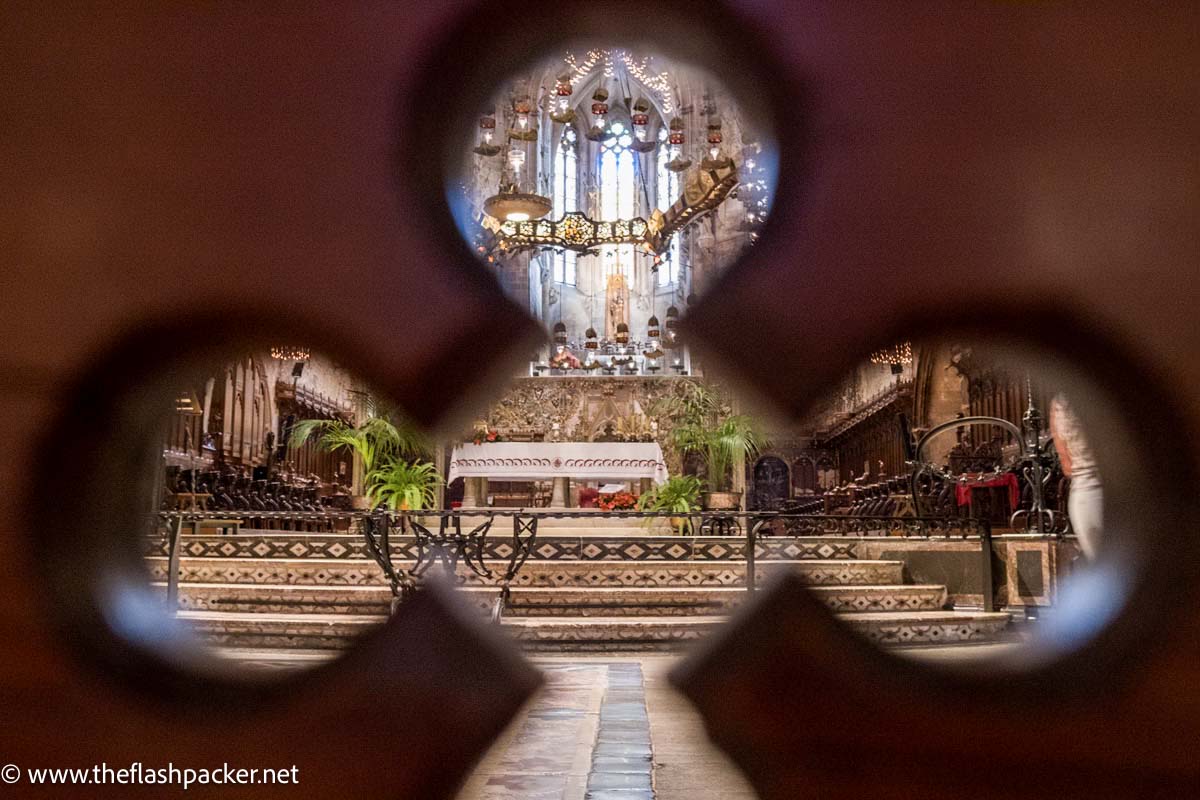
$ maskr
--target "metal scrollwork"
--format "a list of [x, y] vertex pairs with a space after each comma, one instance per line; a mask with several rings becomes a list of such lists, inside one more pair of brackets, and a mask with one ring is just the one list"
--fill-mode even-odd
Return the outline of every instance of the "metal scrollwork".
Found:
[[[1054, 533], [1061, 536], [1065, 528], [1065, 521], [1060, 513], [1046, 507], [1045, 501], [1047, 486], [1053, 471], [1053, 457], [1044, 440], [1044, 418], [1033, 402], [1032, 391], [1027, 382], [1028, 405], [1020, 427], [1004, 418], [985, 416], [972, 416], [951, 420], [931, 428], [917, 441], [910, 464], [911, 469], [910, 488], [916, 510], [928, 509], [932, 498], [922, 494], [922, 486], [931, 486], [930, 481], [940, 479], [947, 488], [942, 494], [953, 489], [960, 477], [921, 459], [922, 452], [929, 441], [935, 436], [949, 430], [976, 425], [989, 425], [1002, 428], [1012, 433], [1018, 447], [1017, 457], [997, 468], [996, 473], [1011, 472], [1021, 475], [1030, 489], [1030, 504], [1028, 509], [1018, 509], [1011, 514], [1010, 525], [1014, 528], [1022, 528], [1027, 532], [1042, 534]], [[931, 501], [940, 506], [944, 498]]]
[[511, 595], [510, 585], [531, 554], [536, 537], [539, 517], [524, 517], [516, 515], [513, 519], [512, 551], [507, 569], [501, 580], [501, 590], [492, 608], [492, 621], [500, 622]]
[[407, 520], [415, 537], [418, 550], [416, 562], [410, 573], [415, 578], [422, 578], [435, 563], [440, 563], [448, 576], [456, 576], [457, 566], [460, 560], [481, 578], [492, 578], [492, 573], [484, 561], [486, 539], [494, 518], [489, 514], [485, 520], [465, 535], [462, 531], [461, 516], [454, 514], [440, 514], [437, 534], [412, 519]]

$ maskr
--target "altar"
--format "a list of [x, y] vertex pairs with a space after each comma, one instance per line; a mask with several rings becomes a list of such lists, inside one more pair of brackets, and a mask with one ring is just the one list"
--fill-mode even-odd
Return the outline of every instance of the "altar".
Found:
[[570, 480], [651, 482], [661, 484], [667, 480], [668, 472], [660, 444], [653, 442], [501, 442], [458, 445], [452, 452], [448, 476], [449, 482], [461, 477], [468, 483], [464, 506], [481, 505], [486, 502], [486, 483], [487, 479], [508, 481], [553, 480], [552, 507], [567, 506]]

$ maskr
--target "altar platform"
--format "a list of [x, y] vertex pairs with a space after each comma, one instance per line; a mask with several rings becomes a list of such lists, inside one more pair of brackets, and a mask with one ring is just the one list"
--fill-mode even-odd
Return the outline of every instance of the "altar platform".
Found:
[[[636, 523], [598, 512], [585, 519], [546, 520], [512, 589], [501, 627], [527, 651], [614, 652], [678, 649], [713, 632], [751, 595], [746, 537], [681, 536], [648, 532]], [[883, 645], [961, 645], [1020, 640], [1022, 627], [1012, 625], [1013, 611], [1023, 620], [1023, 606], [1051, 604], [1061, 573], [1068, 565], [1074, 542], [1002, 536], [991, 544], [997, 561], [1005, 565], [994, 577], [1002, 611], [981, 610], [979, 540], [844, 536], [766, 536], [755, 543], [758, 586], [785, 572], [798, 575], [840, 620], [869, 639]], [[350, 646], [358, 635], [386, 622], [392, 597], [387, 581], [360, 534], [249, 530], [227, 535], [190, 535], [186, 528], [179, 549], [178, 617], [205, 640], [230, 655], [257, 650], [337, 650]], [[483, 547], [482, 559], [493, 575], [483, 577], [459, 563], [460, 596], [485, 619], [498, 595], [499, 579], [514, 551], [513, 532], [498, 519]], [[145, 555], [152, 581], [165, 594], [169, 563], [162, 538], [147, 537]], [[396, 566], [411, 567], [420, 552], [416, 537], [396, 534], [389, 543]]]

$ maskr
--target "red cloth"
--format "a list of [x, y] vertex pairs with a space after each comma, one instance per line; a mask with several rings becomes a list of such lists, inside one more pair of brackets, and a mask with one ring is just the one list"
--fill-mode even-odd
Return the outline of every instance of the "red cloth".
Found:
[[1020, 502], [1020, 492], [1019, 483], [1015, 474], [1011, 473], [1005, 473], [999, 476], [984, 478], [968, 476], [966, 481], [960, 481], [956, 486], [956, 498], [958, 506], [966, 506], [970, 504], [972, 489], [983, 488], [1007, 486], [1009, 490], [1010, 507], [1015, 510]]
[[579, 507], [584, 508], [589, 508], [596, 507], [599, 494], [597, 489], [587, 487], [583, 487], [579, 491], [578, 497]]

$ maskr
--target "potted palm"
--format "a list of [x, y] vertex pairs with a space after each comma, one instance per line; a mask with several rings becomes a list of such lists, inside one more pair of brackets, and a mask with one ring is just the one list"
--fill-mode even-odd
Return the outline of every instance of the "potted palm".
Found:
[[[679, 475], [670, 478], [662, 484], [654, 487], [640, 496], [638, 503], [638, 510], [674, 514], [670, 519], [670, 523], [681, 536], [691, 528], [690, 514], [699, 510], [699, 499], [702, 487], [700, 481], [696, 476], [686, 475]], [[647, 524], [651, 524], [652, 520], [647, 520]]]
[[[421, 432], [389, 413], [371, 413], [364, 421], [357, 425], [338, 419], [311, 419], [298, 421], [293, 427], [289, 439], [289, 446], [298, 447], [315, 435], [318, 446], [327, 451], [349, 450], [359, 458], [362, 466], [364, 488], [371, 487], [376, 469], [398, 458], [415, 459], [428, 453], [428, 442]], [[369, 492], [353, 498], [352, 503], [357, 508], [365, 508], [370, 501]]]
[[372, 506], [382, 504], [392, 510], [408, 511], [432, 508], [436, 501], [436, 491], [443, 481], [433, 464], [420, 460], [408, 461], [393, 456], [383, 465], [372, 472], [367, 488], [366, 495]]
[[733, 464], [754, 458], [764, 443], [755, 421], [747, 415], [731, 415], [722, 417], [716, 413], [707, 419], [693, 420], [676, 427], [673, 432], [674, 445], [684, 454], [693, 453], [699, 456], [704, 466], [707, 492], [703, 495], [704, 509], [717, 510], [736, 509], [740, 507], [741, 493], [731, 490]]

